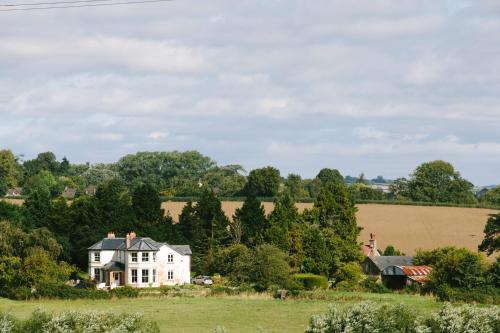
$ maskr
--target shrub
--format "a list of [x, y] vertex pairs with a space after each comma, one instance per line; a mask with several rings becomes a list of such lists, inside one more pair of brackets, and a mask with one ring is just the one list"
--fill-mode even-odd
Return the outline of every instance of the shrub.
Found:
[[81, 289], [73, 287], [63, 284], [57, 284], [45, 283], [38, 286], [35, 291], [31, 293], [30, 298], [37, 297], [56, 299], [107, 299], [111, 298], [111, 294], [105, 291], [93, 289]]
[[361, 287], [366, 291], [376, 293], [389, 293], [392, 291], [391, 290], [381, 283], [379, 283], [377, 278], [375, 277], [368, 277], [361, 283]]
[[35, 311], [28, 320], [23, 322], [15, 320], [12, 317], [0, 314], [0, 333], [27, 333], [56, 332], [75, 333], [80, 332], [91, 333], [114, 332], [155, 333], [160, 333], [156, 323], [147, 321], [140, 315], [129, 314], [117, 315], [109, 313], [105, 313], [89, 312], [85, 313], [77, 312], [68, 312], [56, 315], [49, 314], [39, 311]]
[[328, 281], [326, 277], [324, 276], [312, 274], [304, 273], [302, 274], [297, 274], [293, 275], [293, 280], [294, 280], [300, 284], [303, 288], [308, 290], [319, 289], [324, 289], [328, 288]]
[[110, 291], [111, 295], [120, 298], [137, 298], [139, 295], [139, 289], [128, 286], [123, 286], [125, 287], [116, 288]]
[[446, 285], [440, 285], [433, 289], [439, 301], [454, 302], [476, 303], [487, 304], [500, 304], [500, 297], [499, 290], [495, 288], [487, 288], [464, 290], [465, 289], [452, 288], [445, 284]]
[[438, 313], [429, 318], [418, 317], [405, 305], [380, 305], [369, 302], [362, 302], [343, 309], [334, 305], [326, 315], [316, 315], [312, 317], [306, 333], [341, 333], [345, 332], [358, 333], [370, 332], [385, 333], [468, 333], [474, 332], [489, 333], [495, 333], [500, 331], [500, 307], [483, 308], [467, 305], [456, 308], [446, 303]]

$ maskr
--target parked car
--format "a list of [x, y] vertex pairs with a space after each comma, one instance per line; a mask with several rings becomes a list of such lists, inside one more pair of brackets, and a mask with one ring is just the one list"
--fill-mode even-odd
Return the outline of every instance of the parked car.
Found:
[[211, 277], [209, 276], [198, 276], [192, 279], [192, 283], [198, 285], [212, 285], [213, 283], [213, 281]]

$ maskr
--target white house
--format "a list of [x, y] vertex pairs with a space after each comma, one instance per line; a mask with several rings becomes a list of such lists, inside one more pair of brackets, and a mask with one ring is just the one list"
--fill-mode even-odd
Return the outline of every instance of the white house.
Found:
[[110, 232], [105, 238], [88, 248], [89, 256], [89, 276], [97, 282], [113, 288], [117, 286], [150, 287], [158, 287], [162, 285], [177, 285], [190, 283], [191, 250], [188, 245], [172, 245], [157, 242], [149, 238], [139, 237], [133, 232], [127, 234], [125, 238], [116, 238], [114, 234]]

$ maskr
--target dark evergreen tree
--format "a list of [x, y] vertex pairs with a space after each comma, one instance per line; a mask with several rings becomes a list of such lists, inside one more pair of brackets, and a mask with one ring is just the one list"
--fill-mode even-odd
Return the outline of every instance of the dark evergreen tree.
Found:
[[229, 224], [229, 220], [222, 209], [220, 201], [212, 190], [205, 189], [202, 193], [195, 207], [197, 217], [200, 221], [208, 242], [208, 249], [216, 247], [220, 245], [225, 245], [229, 244], [230, 240], [229, 232], [228, 228]]
[[265, 211], [259, 200], [253, 195], [249, 195], [245, 200], [242, 207], [237, 209], [233, 218], [241, 223], [242, 231], [241, 239], [242, 243], [251, 246], [256, 246], [263, 243], [264, 234], [269, 225], [265, 215]]
[[151, 184], [148, 183], [139, 185], [135, 188], [132, 194], [132, 199], [133, 209], [138, 222], [141, 224], [154, 224], [158, 223], [163, 219], [164, 215], [164, 211], [161, 207], [161, 200], [155, 188]]
[[52, 213], [52, 201], [50, 192], [44, 188], [40, 188], [32, 193], [26, 200], [24, 204], [27, 210], [27, 216], [26, 227], [30, 229], [38, 227], [50, 227], [50, 217]]

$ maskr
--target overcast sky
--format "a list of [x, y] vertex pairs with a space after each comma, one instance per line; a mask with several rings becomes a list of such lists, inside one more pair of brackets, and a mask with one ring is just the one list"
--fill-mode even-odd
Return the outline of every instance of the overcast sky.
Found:
[[[31, 158], [41, 151], [53, 151], [60, 158], [65, 155], [73, 162], [111, 162], [130, 152], [165, 150], [198, 150], [222, 164], [238, 163], [248, 169], [269, 165], [278, 167], [284, 175], [292, 171], [311, 178], [323, 167], [337, 168], [345, 174], [356, 175], [363, 172], [369, 177], [380, 175], [390, 178], [406, 176], [420, 163], [440, 158], [452, 162], [464, 176], [478, 185], [500, 184], [500, 1], [420, 0], [371, 1], [291, 0], [178, 0], [153, 4], [24, 12], [0, 12], [0, 146]], [[6, 0], [1, 3], [29, 2], [34, 0]]]

